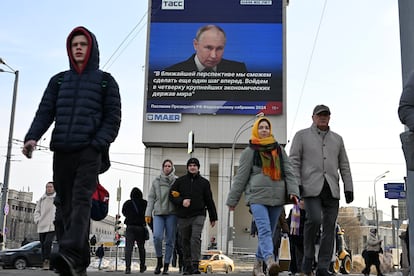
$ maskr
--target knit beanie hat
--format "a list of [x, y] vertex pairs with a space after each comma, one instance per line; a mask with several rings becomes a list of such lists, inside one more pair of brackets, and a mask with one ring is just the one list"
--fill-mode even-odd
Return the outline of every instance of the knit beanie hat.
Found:
[[199, 169], [200, 167], [200, 163], [198, 159], [196, 158], [190, 158], [187, 162], [187, 167], [191, 164], [195, 164]]

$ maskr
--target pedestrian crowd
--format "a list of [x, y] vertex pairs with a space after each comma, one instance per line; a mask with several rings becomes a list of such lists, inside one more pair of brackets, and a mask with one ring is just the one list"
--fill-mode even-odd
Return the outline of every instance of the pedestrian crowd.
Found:
[[141, 274], [147, 270], [146, 261], [145, 241], [149, 239], [147, 225], [152, 224], [153, 241], [157, 262], [154, 270], [154, 274], [168, 275], [170, 266], [179, 267], [179, 271], [184, 275], [201, 274], [198, 267], [201, 254], [201, 236], [208, 211], [210, 226], [214, 227], [217, 220], [217, 213], [209, 181], [199, 174], [200, 164], [198, 158], [190, 158], [187, 162], [187, 173], [180, 177], [176, 177], [174, 164], [169, 158], [163, 161], [160, 175], [153, 180], [147, 199], [143, 199], [142, 191], [136, 187], [132, 189], [130, 197], [122, 206], [122, 213], [125, 217], [126, 230], [125, 235], [125, 274], [131, 274], [132, 253], [135, 242], [138, 247], [140, 270]]
[[[289, 237], [291, 261], [289, 269], [291, 273], [302, 273], [306, 276], [328, 276], [332, 274], [332, 259], [335, 249], [340, 193], [339, 179], [342, 179], [344, 196], [347, 204], [351, 203], [354, 197], [351, 170], [343, 138], [329, 127], [331, 112], [328, 106], [320, 104], [313, 109], [311, 127], [299, 131], [294, 135], [289, 152], [275, 139], [270, 118], [259, 116], [253, 125], [248, 145], [241, 154], [238, 168], [225, 202], [230, 211], [234, 211], [243, 195], [252, 217], [252, 232], [258, 239], [253, 270], [253, 276], [276, 276], [281, 270], [279, 251], [281, 239]], [[86, 269], [89, 265], [91, 253], [98, 256], [100, 269], [104, 255], [103, 245], [98, 243], [96, 236], [89, 239], [90, 217], [91, 199], [98, 182], [98, 175], [109, 169], [109, 146], [117, 137], [121, 120], [121, 104], [118, 84], [110, 74], [99, 69], [99, 51], [96, 36], [82, 25], [72, 30], [67, 38], [66, 45], [69, 61], [69, 70], [57, 74], [50, 79], [32, 123], [24, 139], [23, 154], [29, 158], [44, 133], [53, 125], [50, 148], [53, 152], [53, 181], [46, 183], [46, 192], [38, 201], [34, 215], [42, 248], [43, 269], [52, 269], [64, 276], [86, 276]], [[163, 160], [160, 174], [155, 178], [145, 199], [141, 190], [135, 186], [130, 193], [130, 198], [122, 205], [122, 213], [125, 218], [125, 274], [131, 274], [132, 253], [135, 243], [138, 248], [141, 274], [147, 270], [145, 244], [149, 237], [147, 225], [151, 227], [157, 262], [153, 273], [168, 275], [170, 266], [178, 266], [183, 275], [200, 274], [199, 263], [201, 256], [201, 238], [208, 212], [209, 227], [215, 227], [218, 217], [209, 180], [200, 174], [200, 161], [192, 156], [186, 163], [186, 175], [176, 176], [173, 162], [169, 159]], [[379, 266], [378, 254], [382, 248], [376, 229], [372, 229], [367, 243], [365, 256], [366, 266], [362, 273], [369, 276], [371, 264], [376, 266], [378, 276], [382, 276]], [[284, 212], [285, 204], [294, 204], [287, 218]], [[211, 249], [217, 248], [217, 241], [212, 236], [210, 244]]]

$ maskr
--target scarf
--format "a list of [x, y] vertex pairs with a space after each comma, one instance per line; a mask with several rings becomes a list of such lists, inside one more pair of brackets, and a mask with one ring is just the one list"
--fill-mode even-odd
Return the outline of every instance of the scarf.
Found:
[[300, 209], [299, 205], [294, 205], [292, 209], [291, 215], [290, 232], [291, 235], [299, 236], [300, 228]]
[[[260, 158], [259, 164], [261, 164], [263, 174], [267, 175], [273, 180], [281, 180], [282, 178], [281, 161], [279, 156], [280, 152], [280, 148], [273, 135], [271, 131], [271, 125], [269, 120], [264, 117], [260, 117], [254, 124], [252, 130], [252, 135], [250, 141], [250, 147], [255, 150], [258, 154]], [[264, 120], [268, 121], [270, 128], [270, 136], [263, 138], [259, 138], [258, 129], [259, 123]]]
[[170, 185], [172, 185], [172, 184], [177, 178], [177, 176], [175, 174], [175, 167], [173, 166], [171, 171], [170, 174], [166, 175], [163, 170], [162, 168], [161, 170], [160, 179], [163, 180]]

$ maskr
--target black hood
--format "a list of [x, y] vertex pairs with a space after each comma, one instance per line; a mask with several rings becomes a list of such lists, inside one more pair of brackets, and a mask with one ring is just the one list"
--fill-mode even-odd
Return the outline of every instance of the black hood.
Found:
[[130, 197], [132, 199], [142, 199], [143, 197], [142, 191], [139, 188], [135, 187], [131, 190]]
[[[99, 50], [97, 41], [95, 35], [90, 31], [86, 27], [80, 26], [73, 29], [69, 35], [66, 42], [67, 53], [69, 58], [70, 68], [80, 74], [84, 71], [96, 70], [99, 69]], [[74, 36], [81, 34], [87, 36], [89, 46], [85, 62], [85, 65], [82, 70], [79, 69], [74, 60], [72, 55], [71, 48], [71, 42]]]

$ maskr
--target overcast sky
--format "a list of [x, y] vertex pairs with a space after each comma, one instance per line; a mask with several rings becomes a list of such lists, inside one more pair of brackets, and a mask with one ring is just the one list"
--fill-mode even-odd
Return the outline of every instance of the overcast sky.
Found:
[[[287, 10], [287, 94], [288, 140], [292, 139], [296, 131], [310, 126], [312, 110], [315, 105], [323, 103], [331, 108], [331, 129], [343, 136], [351, 164], [354, 182], [355, 200], [350, 206], [368, 207], [368, 198], [374, 195], [374, 179], [386, 171], [391, 171], [377, 183], [377, 199], [379, 208], [384, 210], [384, 219], [390, 219], [391, 204], [397, 205], [397, 201], [384, 198], [383, 184], [387, 182], [402, 182], [405, 175], [405, 164], [398, 135], [404, 129], [397, 117], [398, 101], [402, 90], [398, 8], [397, 1], [376, 0], [322, 1], [301, 1], [291, 0]], [[2, 2], [2, 22], [0, 26], [0, 56], [14, 69], [20, 72], [14, 134], [13, 139], [22, 140], [31, 122], [43, 92], [51, 76], [68, 68], [68, 61], [65, 48], [66, 37], [75, 26], [84, 25], [97, 35], [101, 56], [101, 67], [115, 76], [121, 89], [123, 119], [119, 135], [111, 147], [112, 169], [101, 177], [101, 181], [111, 192], [110, 212], [113, 216], [117, 212], [116, 189], [120, 181], [122, 186], [122, 202], [128, 199], [131, 188], [135, 186], [142, 187], [144, 146], [141, 142], [142, 117], [147, 29], [147, 1], [82, 1], [74, 0], [69, 2], [17, 0]], [[18, 190], [33, 191], [35, 201], [43, 194], [45, 183], [52, 178], [51, 161], [52, 153], [46, 150], [36, 151], [31, 161], [21, 155], [21, 142], [14, 141], [9, 188]], [[5, 73], [0, 73], [0, 169], [2, 182], [7, 144], [14, 75]], [[49, 135], [45, 135], [41, 145], [49, 146]], [[160, 172], [158, 167], [151, 171], [154, 176]], [[120, 51], [115, 52], [125, 39]], [[345, 201], [341, 199], [341, 206], [346, 206]]]

